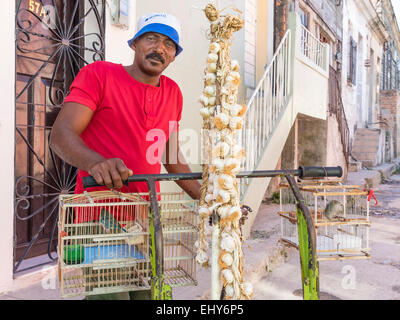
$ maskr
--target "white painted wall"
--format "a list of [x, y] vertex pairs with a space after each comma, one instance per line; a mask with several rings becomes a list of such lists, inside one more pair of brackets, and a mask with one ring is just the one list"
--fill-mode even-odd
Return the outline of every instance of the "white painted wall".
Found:
[[[382, 61], [382, 43], [371, 30], [368, 25], [368, 19], [365, 14], [365, 11], [360, 8], [361, 3], [357, 0], [348, 0], [344, 2], [343, 17], [343, 45], [342, 86], [342, 96], [347, 119], [350, 131], [351, 137], [354, 138], [354, 126], [356, 125], [360, 128], [365, 127], [368, 117], [368, 94], [368, 78], [367, 74], [371, 70], [366, 68], [364, 64], [366, 59], [369, 58], [370, 49], [374, 50], [374, 58], [375, 70], [380, 70], [380, 66], [376, 64], [378, 60]], [[357, 43], [360, 35], [363, 39], [362, 44], [362, 48], [357, 48], [358, 55], [357, 62], [357, 85], [348, 86], [347, 79], [349, 64], [349, 44], [351, 35]], [[373, 99], [374, 111], [373, 116], [375, 122], [377, 114], [376, 109], [379, 109], [377, 105], [376, 88], [372, 88], [373, 92]], [[358, 90], [362, 101], [361, 105], [357, 106], [357, 94]], [[380, 84], [375, 82], [376, 86]], [[360, 56], [360, 50], [362, 51]], [[360, 84], [362, 87], [360, 90]]]
[[13, 245], [14, 223], [14, 145], [15, 123], [15, 18], [15, 1], [4, 1], [2, 4], [2, 9], [0, 13], [0, 26], [2, 37], [2, 49], [0, 52], [0, 93], [1, 98], [0, 117], [0, 144], [2, 148], [0, 179], [0, 202], [1, 206], [0, 223], [0, 250], [1, 254], [0, 271], [0, 293], [8, 290], [11, 286], [13, 282]]
[[[111, 9], [112, 1], [106, 1], [106, 15], [105, 38], [105, 60], [116, 63], [120, 63], [124, 65], [128, 65], [132, 64], [134, 56], [133, 50], [128, 46], [127, 41], [133, 37], [135, 33], [137, 24], [136, 15], [136, 0], [130, 0], [129, 11], [129, 28], [124, 28], [112, 25], [111, 14]], [[98, 26], [96, 18], [92, 11], [87, 17], [85, 21], [85, 34], [95, 33], [98, 34]], [[85, 43], [86, 47], [92, 49], [91, 41], [99, 41], [97, 36], [92, 35], [85, 37]], [[86, 50], [85, 53], [85, 60], [90, 63], [93, 62], [93, 52]], [[91, 4], [86, 0], [85, 5], [87, 11]], [[101, 11], [101, 5], [99, 5], [97, 10]]]
[[132, 49], [128, 46], [127, 41], [131, 39], [134, 35], [136, 31], [137, 20], [136, 19], [136, 0], [130, 0], [129, 15], [130, 20], [128, 29], [123, 29], [112, 25], [111, 22], [110, 8], [107, 4], [106, 11], [106, 23], [105, 48], [106, 60], [112, 62], [116, 63], [120, 63], [124, 65], [129, 65], [133, 63], [134, 53]]

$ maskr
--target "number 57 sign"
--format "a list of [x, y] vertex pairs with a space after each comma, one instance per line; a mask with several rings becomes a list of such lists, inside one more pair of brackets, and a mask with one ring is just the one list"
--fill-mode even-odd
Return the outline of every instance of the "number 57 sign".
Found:
[[40, 18], [43, 28], [48, 29], [48, 28], [53, 29], [57, 28], [56, 27], [55, 22], [55, 12], [56, 8], [51, 5], [43, 5], [39, 2], [34, 0], [29, 0], [29, 5], [28, 10]]

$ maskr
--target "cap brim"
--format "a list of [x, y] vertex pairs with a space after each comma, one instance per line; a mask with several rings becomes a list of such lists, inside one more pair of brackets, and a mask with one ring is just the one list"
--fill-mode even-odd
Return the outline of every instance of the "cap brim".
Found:
[[154, 32], [162, 34], [168, 37], [176, 44], [177, 48], [175, 56], [178, 56], [183, 50], [183, 49], [179, 44], [179, 36], [175, 29], [166, 25], [162, 24], [154, 23], [155, 24], [150, 24], [144, 27], [136, 33], [134, 37], [128, 41], [128, 45], [131, 47], [132, 44], [135, 39], [144, 34], [150, 32]]

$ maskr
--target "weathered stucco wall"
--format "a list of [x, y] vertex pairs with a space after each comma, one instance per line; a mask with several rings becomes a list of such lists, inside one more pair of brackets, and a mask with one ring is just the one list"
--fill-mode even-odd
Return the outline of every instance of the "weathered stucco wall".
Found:
[[299, 166], [326, 166], [326, 147], [327, 121], [299, 115], [298, 120], [298, 148]]

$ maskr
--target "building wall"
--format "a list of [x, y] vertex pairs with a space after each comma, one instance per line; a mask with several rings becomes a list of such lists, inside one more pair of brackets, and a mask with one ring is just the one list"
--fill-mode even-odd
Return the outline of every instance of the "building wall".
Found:
[[380, 99], [382, 108], [381, 115], [379, 120], [383, 122], [380, 127], [390, 134], [388, 138], [390, 144], [390, 148], [388, 151], [389, 160], [396, 158], [400, 155], [400, 148], [399, 143], [400, 139], [399, 132], [400, 105], [400, 93], [396, 90], [390, 90], [388, 91], [381, 91]]
[[0, 95], [2, 101], [0, 111], [0, 144], [2, 148], [0, 179], [0, 201], [1, 205], [0, 224], [0, 250], [1, 254], [0, 273], [0, 292], [4, 292], [12, 285], [13, 279], [13, 246], [14, 224], [14, 154], [15, 118], [15, 17], [15, 1], [4, 1], [2, 5], [2, 9], [0, 13], [0, 27], [2, 31], [2, 49], [0, 52], [0, 68], [2, 71], [0, 74]]
[[[343, 16], [343, 28], [344, 32], [343, 39], [343, 45], [342, 86], [342, 97], [352, 139], [356, 128], [364, 128], [368, 126], [368, 123], [375, 123], [379, 112], [379, 101], [377, 92], [379, 92], [379, 83], [380, 63], [382, 60], [382, 49], [383, 41], [368, 27], [370, 20], [366, 14], [366, 10], [362, 8], [360, 2], [352, 0], [345, 1]], [[349, 67], [350, 45], [350, 36], [357, 42], [357, 81], [355, 85], [348, 83], [347, 79]], [[365, 67], [366, 60], [370, 58], [370, 53], [372, 49], [374, 53], [370, 68]], [[369, 108], [372, 108], [372, 119], [368, 119]], [[376, 125], [369, 124], [370, 127], [376, 127]], [[371, 93], [372, 98], [369, 98]]]

